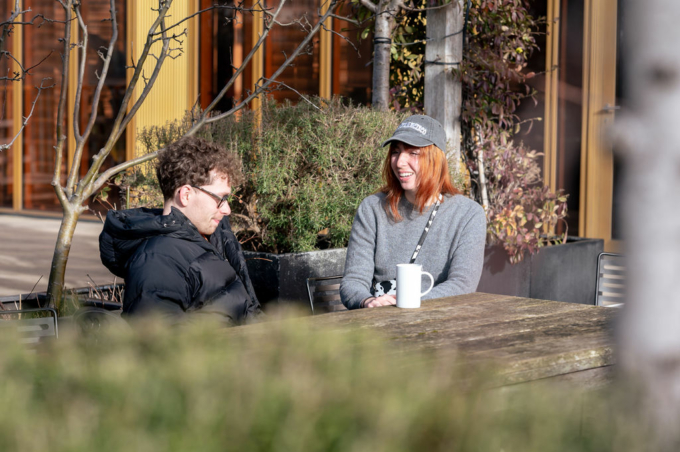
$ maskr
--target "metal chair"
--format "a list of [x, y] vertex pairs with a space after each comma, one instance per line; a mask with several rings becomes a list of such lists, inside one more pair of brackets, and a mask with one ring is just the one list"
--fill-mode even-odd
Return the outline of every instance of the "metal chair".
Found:
[[[58, 338], [58, 329], [57, 310], [50, 308], [38, 308], [34, 309], [10, 310], [0, 310], [0, 328], [14, 330], [19, 338], [19, 342], [26, 345], [30, 348], [36, 348], [39, 343], [46, 340]], [[35, 317], [35, 313], [47, 313], [47, 316]]]
[[307, 278], [307, 287], [312, 315], [320, 313], [336, 312], [346, 310], [346, 308], [341, 302], [339, 290], [342, 276], [334, 276], [330, 277]]
[[622, 306], [625, 298], [625, 269], [624, 256], [620, 254], [610, 253], [600, 253], [598, 257], [597, 274], [597, 289], [595, 303], [598, 306], [613, 307], [618, 307]]
[[73, 321], [83, 336], [92, 339], [97, 339], [104, 328], [112, 328], [116, 330], [129, 330], [129, 326], [127, 322], [121, 318], [122, 308], [122, 304], [110, 301], [88, 298], [82, 302], [82, 307], [77, 310], [73, 316]]

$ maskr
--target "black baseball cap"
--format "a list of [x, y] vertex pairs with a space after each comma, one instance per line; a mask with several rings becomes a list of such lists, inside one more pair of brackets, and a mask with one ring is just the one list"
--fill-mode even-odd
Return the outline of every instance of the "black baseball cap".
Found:
[[419, 147], [423, 147], [433, 144], [446, 153], [446, 134], [442, 125], [437, 120], [425, 115], [413, 115], [403, 121], [397, 128], [392, 137], [382, 143], [381, 147], [383, 147], [391, 142], [399, 141], [412, 146]]

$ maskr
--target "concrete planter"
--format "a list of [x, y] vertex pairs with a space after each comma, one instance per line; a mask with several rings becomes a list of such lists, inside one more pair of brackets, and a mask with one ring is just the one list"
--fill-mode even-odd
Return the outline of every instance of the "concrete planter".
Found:
[[[0, 303], [6, 310], [19, 309], [19, 305], [23, 309], [33, 309], [48, 306], [48, 301], [46, 292], [36, 292], [38, 293], [25, 294], [0, 297]], [[107, 300], [111, 299], [114, 291], [120, 291], [124, 284], [117, 284], [115, 285], [105, 285], [93, 287], [86, 287], [67, 290], [67, 296], [77, 296], [81, 301], [87, 298], [93, 299], [94, 298], [103, 298], [103, 304], [110, 304]], [[92, 292], [92, 297], [89, 297]]]
[[41, 307], [46, 307], [48, 303], [46, 293], [42, 292], [38, 293], [4, 296], [0, 298], [0, 304], [2, 304], [3, 309], [10, 310], [29, 309], [33, 309]]
[[[483, 272], [477, 291], [482, 292], [593, 305], [596, 283], [596, 267], [597, 255], [603, 251], [603, 240], [570, 237], [566, 244], [542, 248], [536, 255], [526, 257], [520, 264], [511, 265], [506, 253], [501, 246], [487, 246]], [[310, 277], [333, 276], [343, 274], [346, 252], [344, 248], [300, 253], [276, 254], [245, 252], [249, 273], [259, 299], [264, 306], [271, 303], [296, 303], [307, 305], [306, 279]]]
[[292, 303], [308, 304], [308, 296], [306, 286], [306, 279], [310, 277], [335, 276], [343, 274], [346, 252], [346, 248], [297, 253], [277, 254], [244, 251], [249, 273], [258, 298], [263, 306], [273, 303]]

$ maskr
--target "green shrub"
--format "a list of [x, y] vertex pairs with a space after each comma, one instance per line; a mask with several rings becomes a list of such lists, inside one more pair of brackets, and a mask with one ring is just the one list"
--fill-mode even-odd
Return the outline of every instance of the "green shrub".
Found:
[[573, 391], [544, 393], [532, 388], [484, 391], [490, 376], [447, 356], [408, 353], [359, 331], [327, 332], [310, 329], [307, 322], [280, 322], [222, 331], [197, 328], [176, 331], [152, 322], [133, 333], [117, 332], [90, 343], [62, 334], [52, 347], [33, 354], [0, 340], [3, 352], [0, 356], [0, 450], [17, 452], [38, 451], [140, 451], [151, 452], [196, 451], [412, 451], [488, 451], [523, 452], [637, 450], [634, 441], [614, 442], [612, 419], [620, 414], [600, 395]]
[[[235, 225], [244, 232], [241, 238], [244, 243], [261, 242], [252, 247], [279, 253], [308, 251], [321, 247], [346, 247], [355, 211], [362, 199], [377, 190], [381, 183], [380, 171], [385, 152], [379, 147], [380, 141], [389, 137], [399, 123], [401, 116], [393, 113], [381, 113], [366, 107], [346, 106], [336, 100], [319, 108], [304, 102], [294, 105], [276, 105], [272, 102], [265, 103], [262, 110], [260, 132], [255, 131], [252, 113], [238, 122], [228, 120], [208, 130], [214, 140], [239, 150], [243, 159], [247, 183], [239, 193], [241, 201], [233, 204]], [[242, 127], [241, 133], [235, 133], [230, 129], [235, 125]]]
[[[381, 184], [381, 166], [386, 152], [379, 147], [381, 141], [391, 136], [404, 114], [375, 111], [369, 108], [344, 105], [338, 98], [329, 103], [314, 99], [313, 104], [301, 102], [296, 105], [277, 105], [273, 102], [264, 102], [259, 126], [254, 112], [245, 111], [237, 118], [231, 117], [203, 128], [198, 134], [238, 152], [243, 160], [246, 183], [235, 192], [236, 200], [232, 202], [232, 226], [245, 249], [283, 253], [346, 246], [355, 212], [362, 199], [378, 190]], [[126, 176], [121, 185], [132, 186], [130, 207], [162, 205], [160, 193], [151, 196], [155, 182], [150, 171], [137, 170]], [[179, 138], [188, 127], [191, 118], [146, 130], [139, 139], [147, 150], [155, 150], [172, 140]]]

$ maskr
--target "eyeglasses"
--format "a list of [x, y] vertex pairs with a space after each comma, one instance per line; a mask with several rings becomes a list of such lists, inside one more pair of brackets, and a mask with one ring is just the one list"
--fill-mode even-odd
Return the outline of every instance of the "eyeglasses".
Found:
[[223, 203], [227, 203], [232, 200], [231, 199], [232, 195], [230, 194], [221, 197], [218, 195], [200, 187], [191, 185], [191, 187], [199, 190], [205, 193], [214, 199], [217, 203], [217, 208], [219, 209], [225, 204]]

